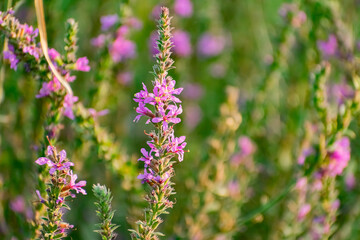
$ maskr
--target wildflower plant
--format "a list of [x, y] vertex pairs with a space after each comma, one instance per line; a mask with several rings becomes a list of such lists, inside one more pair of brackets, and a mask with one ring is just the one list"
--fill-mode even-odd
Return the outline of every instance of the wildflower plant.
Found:
[[96, 213], [99, 218], [100, 218], [101, 222], [97, 225], [100, 229], [94, 231], [98, 233], [99, 233], [102, 238], [102, 240], [111, 240], [116, 238], [116, 234], [114, 232], [115, 229], [119, 227], [111, 222], [115, 212], [116, 211], [112, 210], [111, 203], [113, 198], [110, 191], [105, 185], [101, 185], [97, 184], [98, 185], [93, 185], [93, 192], [98, 201], [99, 202], [95, 202], [97, 209]]
[[56, 148], [51, 145], [47, 147], [46, 157], [40, 157], [35, 162], [39, 165], [46, 165], [49, 167], [50, 179], [46, 184], [47, 187], [46, 192], [46, 197], [42, 197], [39, 190], [36, 190], [40, 203], [46, 207], [46, 216], [43, 216], [41, 222], [40, 239], [61, 239], [67, 235], [66, 231], [74, 227], [74, 226], [63, 221], [63, 217], [64, 209], [71, 210], [67, 203], [69, 197], [76, 198], [75, 192], [85, 195], [88, 193], [82, 188], [86, 185], [86, 181], [82, 181], [76, 182], [78, 176], [69, 168], [75, 165], [67, 158], [65, 150], [57, 152]]
[[158, 22], [158, 30], [159, 38], [157, 45], [159, 53], [155, 55], [156, 61], [153, 71], [155, 78], [153, 82], [153, 92], [149, 92], [145, 84], [143, 82], [143, 90], [135, 94], [134, 101], [138, 103], [136, 110], [138, 114], [133, 121], [137, 122], [142, 116], [147, 118], [146, 124], [153, 123], [155, 130], [145, 134], [151, 139], [146, 143], [151, 150], [141, 149], [142, 157], [137, 160], [144, 162], [144, 173], [137, 177], [150, 187], [150, 191], [145, 198], [149, 205], [149, 208], [145, 210], [145, 219], [137, 222], [138, 229], [134, 230], [130, 230], [133, 239], [157, 239], [162, 233], [156, 231], [162, 220], [159, 215], [168, 214], [167, 209], [172, 208], [174, 202], [169, 198], [175, 194], [171, 179], [174, 175], [173, 165], [175, 162], [172, 158], [177, 157], [180, 162], [183, 161], [184, 153], [184, 149], [186, 145], [185, 136], [175, 138], [173, 126], [182, 120], [177, 116], [182, 113], [182, 108], [180, 99], [175, 96], [182, 92], [182, 88], [175, 88], [176, 81], [168, 75], [168, 71], [173, 68], [174, 61], [170, 58], [172, 45], [171, 38], [171, 32], [169, 12], [168, 8], [162, 7], [160, 18]]

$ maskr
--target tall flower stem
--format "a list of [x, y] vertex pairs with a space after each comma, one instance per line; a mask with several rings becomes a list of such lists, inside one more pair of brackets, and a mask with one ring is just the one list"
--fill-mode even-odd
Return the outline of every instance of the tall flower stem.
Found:
[[[145, 219], [137, 222], [138, 230], [130, 230], [133, 239], [150, 240], [155, 240], [163, 234], [155, 231], [162, 222], [160, 215], [168, 213], [167, 209], [172, 207], [174, 202], [170, 200], [170, 196], [175, 194], [171, 179], [174, 174], [173, 164], [176, 162], [171, 159], [177, 155], [179, 162], [183, 160], [185, 142], [185, 137], [175, 137], [173, 126], [181, 121], [178, 115], [182, 113], [181, 101], [173, 95], [178, 95], [182, 92], [182, 88], [174, 89], [176, 82], [168, 75], [168, 71], [173, 68], [174, 61], [170, 58], [172, 45], [171, 38], [171, 32], [169, 12], [168, 8], [162, 7], [158, 27], [159, 38], [157, 44], [158, 54], [155, 55], [156, 63], [153, 69], [153, 74], [155, 78], [153, 82], [154, 89], [152, 93], [149, 93], [144, 83], [143, 90], [136, 94], [134, 99], [139, 105], [136, 111], [139, 114], [134, 121], [138, 121], [142, 116], [149, 118], [146, 123], [153, 123], [155, 130], [145, 134], [149, 136], [151, 140], [147, 142], [150, 152], [144, 148], [140, 149], [143, 156], [138, 161], [143, 161], [145, 166], [144, 173], [137, 177], [149, 185], [151, 189], [145, 198], [149, 204], [149, 208], [145, 210]], [[153, 111], [146, 107], [146, 104], [153, 106]]]

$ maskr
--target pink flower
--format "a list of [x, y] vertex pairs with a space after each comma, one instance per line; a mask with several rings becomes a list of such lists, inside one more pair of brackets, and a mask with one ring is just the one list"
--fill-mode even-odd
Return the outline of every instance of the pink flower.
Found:
[[136, 48], [134, 43], [131, 41], [126, 39], [122, 36], [118, 36], [115, 41], [111, 44], [109, 48], [110, 54], [112, 58], [115, 63], [122, 61], [126, 59], [130, 59], [134, 57], [136, 52]]
[[[85, 190], [81, 187], [84, 187], [86, 185], [86, 181], [80, 181], [77, 183], [76, 184], [77, 177], [78, 176], [71, 171], [70, 172], [70, 183], [66, 186], [64, 188], [72, 190], [75, 190], [78, 194], [79, 192], [82, 193], [84, 195], [86, 195], [87, 194]], [[73, 194], [72, 197], [74, 197]]]
[[88, 72], [90, 71], [89, 60], [88, 61], [87, 57], [81, 57], [83, 58], [79, 58], [76, 62], [75, 65], [75, 69], [79, 71]]
[[104, 46], [106, 40], [106, 36], [104, 34], [100, 34], [100, 35], [96, 37], [91, 39], [91, 45], [93, 45], [95, 47], [99, 48]]
[[189, 17], [191, 16], [193, 12], [193, 8], [192, 4], [190, 0], [175, 0], [174, 9], [177, 14], [183, 17]]
[[204, 33], [198, 42], [197, 46], [198, 50], [198, 52], [201, 56], [208, 57], [216, 56], [220, 54], [224, 49], [226, 44], [226, 38], [220, 35], [215, 35], [208, 33]]
[[143, 148], [142, 147], [141, 152], [143, 155], [142, 157], [137, 160], [139, 161], [143, 161], [145, 164], [145, 168], [148, 164], [149, 166], [151, 162], [154, 158], [151, 156], [151, 152], [153, 151], [147, 152], [145, 148]]
[[77, 96], [73, 96], [69, 94], [67, 94], [64, 99], [63, 106], [64, 111], [63, 112], [64, 116], [69, 117], [67, 118], [74, 119], [75, 117], [72, 108], [74, 104], [74, 103], [78, 101], [78, 97]]
[[101, 28], [103, 31], [107, 31], [109, 29], [117, 22], [118, 22], [119, 18], [118, 15], [115, 14], [113, 15], [102, 16], [100, 20], [101, 24]]
[[[47, 164], [51, 168], [49, 172], [52, 176], [55, 172], [56, 171], [69, 170], [71, 166], [75, 166], [74, 165], [72, 162], [66, 161], [66, 154], [65, 150], [62, 150], [59, 154], [58, 158], [58, 162], [56, 163], [50, 160], [49, 158], [43, 157], [38, 158], [35, 162], [36, 163], [39, 165], [43, 165]], [[53, 150], [51, 146], [48, 146], [47, 151], [47, 156], [49, 156], [53, 155]]]
[[51, 60], [55, 60], [56, 58], [60, 57], [60, 55], [54, 48], [50, 48], [52, 49], [49, 49], [48, 53]]
[[335, 142], [333, 146], [333, 151], [329, 151], [329, 160], [330, 158], [329, 164], [327, 169], [330, 176], [334, 176], [339, 175], [343, 172], [344, 169], [347, 165], [350, 159], [350, 150], [351, 152], [350, 145], [350, 141], [347, 137], [343, 137]]
[[17, 196], [15, 199], [10, 202], [10, 207], [14, 212], [19, 213], [24, 213], [25, 211], [25, 201], [23, 197], [21, 196]]
[[304, 220], [304, 219], [308, 213], [309, 213], [311, 209], [311, 205], [310, 204], [306, 204], [304, 205], [300, 208], [300, 209], [298, 213], [297, 219], [300, 221]]
[[318, 45], [319, 50], [321, 51], [324, 56], [324, 57], [328, 57], [333, 56], [336, 54], [338, 45], [337, 42], [336, 36], [332, 34], [329, 36], [327, 41], [318, 41], [317, 45]]
[[246, 136], [241, 136], [238, 140], [238, 145], [242, 154], [244, 157], [249, 156], [249, 155], [254, 153], [255, 151], [255, 147], [252, 141]]
[[8, 46], [8, 50], [3, 52], [3, 57], [4, 59], [8, 59], [10, 62], [10, 68], [16, 70], [17, 70], [17, 66], [19, 62], [19, 59], [17, 59], [14, 48], [10, 43]]
[[173, 49], [175, 54], [182, 57], [186, 57], [190, 55], [192, 51], [191, 45], [190, 38], [187, 32], [178, 30], [174, 32], [173, 35], [172, 42], [173, 40], [174, 47]]

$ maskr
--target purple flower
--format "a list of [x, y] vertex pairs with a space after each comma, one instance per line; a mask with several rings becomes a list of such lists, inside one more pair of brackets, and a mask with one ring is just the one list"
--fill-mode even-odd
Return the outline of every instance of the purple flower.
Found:
[[[70, 182], [67, 186], [63, 187], [67, 190], [75, 190], [78, 194], [79, 192], [82, 193], [84, 195], [86, 195], [87, 194], [85, 190], [81, 187], [84, 187], [86, 185], [86, 181], [79, 181], [77, 184], [76, 181], [78, 177], [75, 173], [74, 175], [72, 171], [70, 171]], [[74, 197], [73, 194], [72, 196]]]
[[159, 53], [158, 49], [157, 48], [157, 42], [159, 38], [158, 34], [156, 32], [152, 32], [149, 39], [149, 48], [152, 55], [155, 55]]
[[115, 14], [113, 15], [102, 16], [100, 20], [101, 24], [101, 29], [104, 31], [106, 31], [112, 27], [119, 19], [118, 15]]
[[145, 99], [147, 99], [149, 95], [149, 93], [145, 84], [143, 83], [142, 82], [143, 90], [139, 90], [141, 91], [137, 93], [133, 96], [136, 98], [133, 99], [134, 101], [139, 103], [141, 102], [145, 102]]
[[187, 32], [178, 30], [173, 33], [173, 37], [172, 39], [174, 46], [174, 48], [173, 49], [175, 54], [182, 57], [186, 57], [190, 55], [192, 51], [191, 45], [190, 38]]
[[139, 158], [138, 161], [143, 161], [145, 163], [145, 167], [149, 165], [150, 165], [151, 161], [154, 159], [151, 155], [151, 151], [149, 152], [148, 153], [144, 147], [143, 149], [142, 147], [141, 152], [143, 155], [143, 157]]
[[310, 204], [306, 204], [304, 205], [300, 208], [300, 209], [298, 213], [297, 219], [300, 221], [304, 220], [304, 219], [308, 213], [309, 213], [311, 209], [311, 205]]
[[[162, 115], [159, 117], [155, 117], [150, 120], [154, 123], [158, 123], [162, 121], [163, 121], [164, 127], [166, 130], [168, 126], [168, 123], [172, 123], [176, 124], [182, 121], [181, 120], [181, 119], [176, 116], [182, 113], [182, 108], [181, 104], [179, 108], [178, 108], [174, 105], [169, 105], [167, 108], [167, 110], [164, 110], [161, 106], [159, 109], [159, 113]], [[167, 113], [165, 112], [168, 111]]]
[[197, 46], [198, 50], [198, 53], [202, 56], [206, 57], [210, 57], [218, 55], [223, 51], [225, 47], [226, 41], [225, 37], [224, 37], [220, 35], [215, 35], [208, 33], [204, 33], [198, 42]]
[[178, 137], [174, 137], [172, 134], [169, 138], [169, 143], [167, 147], [167, 151], [170, 153], [174, 153], [178, 155], [178, 158], [180, 162], [183, 161], [184, 153], [184, 149], [187, 144], [185, 141], [186, 137], [184, 136]]
[[106, 36], [104, 34], [100, 34], [100, 35], [96, 37], [91, 39], [91, 45], [95, 46], [93, 47], [97, 47], [99, 48], [104, 46], [106, 40]]
[[109, 110], [108, 109], [104, 109], [104, 110], [98, 112], [94, 109], [93, 108], [89, 108], [88, 111], [90, 114], [94, 119], [100, 116], [103, 116], [108, 114], [109, 112]]
[[45, 82], [42, 84], [42, 88], [40, 89], [39, 94], [36, 95], [36, 98], [41, 98], [49, 95], [53, 92], [55, 92], [61, 89], [61, 85], [59, 81], [58, 81], [56, 77], [55, 77], [49, 82]]
[[191, 16], [193, 12], [193, 8], [192, 4], [190, 0], [175, 0], [174, 9], [177, 14], [183, 17], [189, 17]]
[[326, 57], [330, 57], [335, 55], [337, 51], [338, 43], [337, 45], [337, 40], [335, 35], [331, 34], [329, 36], [327, 41], [318, 41], [317, 45], [318, 45], [319, 50], [321, 51], [325, 58]]
[[[150, 111], [151, 110], [147, 108], [143, 102], [139, 102], [139, 106], [136, 108], [136, 112], [140, 114], [138, 115], [137, 115], [133, 121], [135, 122], [140, 121], [138, 120], [142, 117], [140, 116], [150, 116], [148, 117], [153, 118], [155, 115]], [[150, 120], [149, 118], [146, 123], [147, 125], [150, 121]]]
[[333, 150], [329, 152], [329, 160], [330, 158], [329, 164], [327, 169], [330, 175], [330, 176], [334, 176], [339, 175], [343, 172], [344, 169], [347, 165], [350, 159], [350, 150], [351, 152], [350, 145], [350, 140], [346, 137], [342, 137], [342, 138], [336, 141], [333, 146]]
[[[56, 163], [50, 160], [49, 158], [43, 157], [38, 158], [35, 162], [36, 163], [39, 165], [43, 165], [47, 164], [51, 168], [49, 172], [52, 175], [57, 171], [65, 170], [70, 169], [71, 166], [75, 166], [74, 165], [72, 162], [66, 161], [66, 154], [65, 150], [62, 150], [59, 154], [58, 158], [58, 162]], [[51, 146], [48, 146], [47, 151], [47, 156], [48, 156], [55, 155]]]
[[357, 181], [353, 173], [350, 173], [350, 174], [346, 176], [345, 181], [346, 187], [349, 192], [350, 190], [354, 189], [355, 186]]
[[60, 58], [60, 54], [53, 48], [52, 48], [50, 49], [49, 49], [48, 53], [50, 58], [52, 59], [50, 60], [54, 60], [58, 58], [59, 56]]
[[252, 141], [246, 136], [241, 136], [238, 140], [238, 145], [243, 156], [246, 157], [254, 153], [255, 151], [255, 147]]
[[143, 181], [141, 182], [143, 183], [148, 182], [153, 179], [155, 178], [153, 174], [151, 169], [148, 171], [150, 171], [148, 174], [146, 167], [144, 170], [144, 174], [139, 174], [137, 178]]
[[24, 46], [22, 50], [23, 50], [23, 53], [27, 53], [33, 56], [34, 58], [39, 59], [40, 54], [41, 50], [38, 48], [34, 46]]
[[17, 196], [15, 199], [10, 202], [10, 207], [14, 212], [19, 213], [24, 213], [25, 211], [25, 202], [23, 197], [21, 196]]
[[334, 84], [331, 88], [332, 95], [334, 96], [338, 105], [340, 105], [344, 103], [347, 99], [350, 99], [354, 97], [355, 93], [353, 89], [347, 84], [345, 82], [338, 84]]
[[78, 97], [77, 96], [73, 96], [69, 94], [67, 94], [64, 98], [63, 106], [64, 110], [63, 115], [71, 119], [74, 119], [75, 117], [72, 108], [75, 102], [78, 101]]
[[42, 198], [39, 190], [36, 190], [36, 193], [41, 203], [45, 203], [46, 202], [44, 198]]
[[314, 149], [311, 147], [306, 147], [308, 148], [304, 148], [301, 153], [297, 160], [297, 161], [299, 165], [303, 165], [305, 163], [305, 159], [309, 156], [314, 153]]
[[79, 58], [76, 62], [75, 65], [75, 69], [79, 71], [88, 72], [90, 71], [89, 60], [88, 61], [87, 57], [81, 57], [83, 58]]
[[112, 58], [115, 63], [122, 61], [126, 59], [130, 59], [134, 57], [136, 53], [136, 49], [135, 44], [131, 41], [126, 39], [122, 36], [118, 36], [115, 41], [111, 44], [109, 48], [110, 54]]
[[17, 66], [19, 62], [19, 59], [17, 59], [14, 48], [11, 44], [8, 44], [8, 50], [3, 52], [3, 57], [4, 59], [8, 59], [10, 62], [10, 68], [16, 70], [17, 70]]

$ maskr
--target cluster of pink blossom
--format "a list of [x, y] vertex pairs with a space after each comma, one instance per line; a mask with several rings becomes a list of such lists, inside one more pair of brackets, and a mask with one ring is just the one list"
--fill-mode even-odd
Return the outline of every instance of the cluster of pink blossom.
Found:
[[[33, 27], [26, 24], [20, 24], [18, 20], [12, 15], [14, 12], [10, 10], [6, 12], [0, 12], [0, 28], [4, 28], [9, 34], [8, 38], [9, 38], [8, 50], [4, 51], [3, 57], [9, 61], [12, 69], [17, 70], [18, 63], [23, 59], [27, 59], [26, 56], [32, 56], [33, 64], [31, 67], [35, 68], [39, 68], [41, 58], [45, 58], [37, 40], [38, 34], [38, 29], [34, 29]], [[55, 49], [49, 49], [49, 56], [54, 65], [59, 73], [61, 73], [67, 82], [73, 82], [76, 77], [70, 75], [70, 70], [73, 70], [86, 72], [90, 71], [89, 61], [86, 57], [82, 57], [73, 62], [66, 61]], [[36, 98], [41, 98], [49, 96], [53, 93], [59, 93], [63, 88], [58, 79], [53, 74], [48, 82], [43, 82], [42, 86], [39, 92], [36, 96]], [[63, 115], [71, 119], [74, 119], [74, 114], [72, 108], [74, 104], [78, 99], [78, 97], [67, 94], [64, 98], [62, 111]], [[31, 65], [31, 62], [27, 61], [27, 65]]]
[[96, 47], [100, 48], [106, 45], [107, 41], [108, 42], [107, 46], [112, 59], [115, 63], [121, 62], [127, 59], [131, 59], [135, 57], [136, 53], [136, 47], [135, 43], [127, 38], [127, 36], [131, 28], [136, 29], [142, 28], [142, 22], [135, 17], [131, 17], [121, 20], [124, 24], [117, 29], [114, 37], [110, 31], [120, 20], [118, 15], [114, 14], [101, 17], [101, 29], [105, 32], [94, 38], [91, 40], [91, 44]]
[[[176, 83], [175, 80], [172, 80], [160, 82], [156, 80], [154, 83], [154, 87], [153, 92], [149, 92], [145, 84], [143, 84], [143, 90], [135, 94], [134, 101], [139, 104], [136, 109], [137, 115], [134, 120], [136, 122], [143, 116], [148, 117], [147, 124], [151, 122], [162, 132], [159, 136], [154, 133], [147, 134], [153, 139], [147, 143], [150, 148], [150, 152], [143, 148], [140, 150], [143, 155], [139, 160], [145, 162], [145, 169], [144, 174], [140, 174], [138, 178], [143, 180], [143, 182], [148, 182], [155, 181], [159, 183], [163, 182], [168, 178], [170, 173], [168, 172], [161, 176], [157, 175], [152, 169], [163, 156], [170, 157], [177, 155], [180, 162], [183, 160], [184, 150], [186, 145], [185, 136], [179, 137], [174, 136], [173, 126], [182, 120], [177, 116], [182, 113], [181, 101], [174, 95], [178, 95], [182, 92], [183, 88], [174, 88]], [[150, 110], [147, 106], [147, 104], [153, 106], [155, 111]]]
[[[62, 236], [67, 236], [65, 231], [74, 227], [74, 226], [67, 223], [63, 222], [61, 208], [69, 208], [66, 205], [66, 198], [70, 196], [75, 199], [75, 195], [72, 191], [76, 191], [76, 193], [81, 193], [86, 196], [87, 192], [82, 188], [86, 185], [86, 181], [82, 181], [76, 182], [78, 176], [69, 168], [75, 165], [67, 159], [65, 150], [61, 150], [59, 154], [54, 146], [48, 146], [46, 155], [48, 157], [40, 157], [35, 162], [39, 165], [46, 165], [50, 167], [49, 172], [51, 176], [51, 181], [48, 185], [48, 189], [46, 191], [47, 195], [46, 199], [42, 197], [39, 190], [35, 190], [41, 203], [47, 207], [47, 216], [43, 218], [44, 220], [43, 227], [41, 230], [43, 236], [58, 236], [59, 234]], [[53, 226], [57, 227], [54, 229], [51, 227]], [[49, 228], [45, 226], [52, 226]]]

